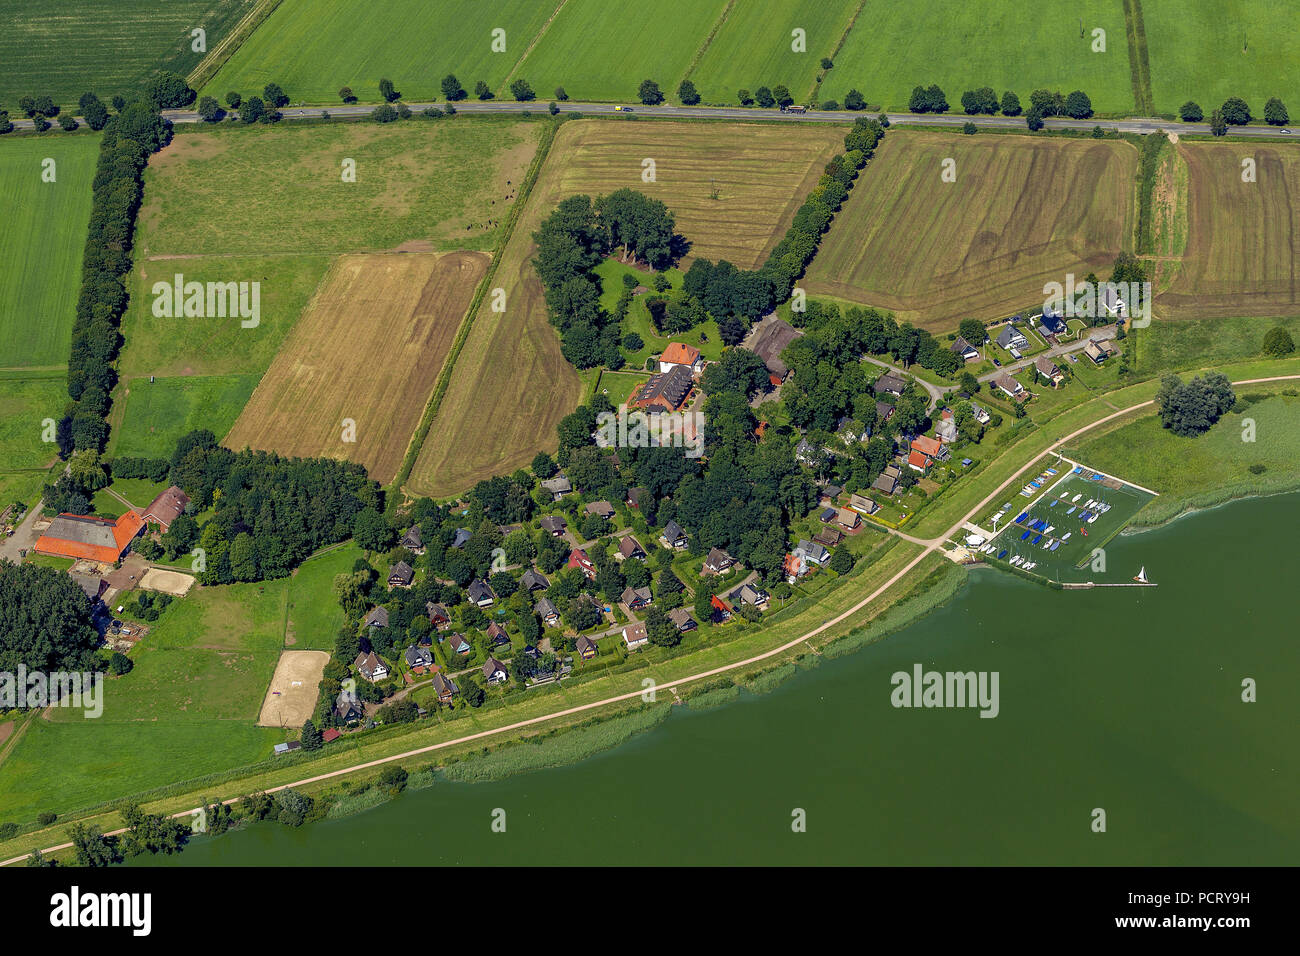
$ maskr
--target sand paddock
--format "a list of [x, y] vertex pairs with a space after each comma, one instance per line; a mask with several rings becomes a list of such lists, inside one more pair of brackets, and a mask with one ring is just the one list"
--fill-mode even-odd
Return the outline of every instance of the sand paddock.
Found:
[[139, 583], [139, 587], [148, 590], [158, 591], [175, 596], [184, 596], [194, 584], [196, 579], [192, 576], [178, 572], [157, 568], [149, 568], [142, 577]]
[[261, 709], [258, 722], [259, 726], [299, 728], [313, 715], [317, 699], [318, 686], [330, 655], [325, 651], [282, 651]]

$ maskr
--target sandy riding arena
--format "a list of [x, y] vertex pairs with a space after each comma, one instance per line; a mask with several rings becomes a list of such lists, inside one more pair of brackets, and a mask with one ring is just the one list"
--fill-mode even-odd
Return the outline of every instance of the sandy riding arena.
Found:
[[192, 576], [178, 572], [156, 568], [150, 568], [141, 578], [139, 586], [143, 589], [157, 591], [176, 596], [184, 596], [194, 584], [196, 579]]
[[259, 716], [258, 726], [300, 728], [313, 714], [317, 698], [317, 689], [329, 657], [326, 651], [282, 651]]

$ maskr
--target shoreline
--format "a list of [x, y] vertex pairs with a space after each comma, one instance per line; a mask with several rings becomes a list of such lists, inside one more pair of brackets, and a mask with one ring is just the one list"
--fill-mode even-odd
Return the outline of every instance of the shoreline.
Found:
[[1239, 493], [1229, 485], [1215, 491], [1207, 491], [1185, 499], [1181, 510], [1169, 517], [1163, 517], [1153, 522], [1147, 523], [1137, 520], [1137, 515], [1120, 533], [1121, 537], [1141, 534], [1162, 529], [1186, 517], [1215, 510], [1238, 502], [1256, 499], [1265, 499], [1278, 496], [1300, 493], [1300, 476], [1286, 485], [1273, 489], [1243, 491]]

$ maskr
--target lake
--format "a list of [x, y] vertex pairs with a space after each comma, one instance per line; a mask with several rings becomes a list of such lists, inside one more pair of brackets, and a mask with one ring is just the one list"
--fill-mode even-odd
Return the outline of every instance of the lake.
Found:
[[[197, 838], [180, 856], [137, 863], [191, 865], [694, 864], [1293, 864], [1300, 855], [1300, 761], [1295, 732], [1300, 725], [1300, 654], [1293, 611], [1297, 586], [1287, 529], [1300, 527], [1300, 494], [1244, 501], [1187, 517], [1156, 531], [1117, 538], [1107, 548], [1109, 580], [1126, 581], [1144, 564], [1156, 588], [1109, 588], [1070, 592], [1048, 590], [991, 569], [976, 570], [953, 601], [875, 645], [801, 673], [772, 692], [699, 713], [679, 707], [658, 729], [583, 763], [481, 784], [439, 783], [362, 814], [292, 829], [268, 822], [217, 838]], [[989, 720], [970, 708], [895, 708], [891, 674], [924, 670], [998, 673], [998, 715]], [[1257, 681], [1258, 702], [1242, 702], [1242, 679]], [[505, 810], [506, 832], [492, 832], [493, 811]], [[1092, 832], [1095, 808], [1104, 809], [1106, 832]], [[806, 832], [791, 831], [796, 808], [806, 814]]]

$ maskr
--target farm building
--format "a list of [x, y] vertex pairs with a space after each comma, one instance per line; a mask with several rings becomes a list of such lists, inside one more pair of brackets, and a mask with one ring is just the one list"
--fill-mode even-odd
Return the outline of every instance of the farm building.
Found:
[[666, 347], [659, 360], [659, 371], [666, 373], [677, 367], [683, 367], [694, 376], [703, 371], [703, 364], [700, 351], [693, 347], [682, 343], [672, 342]]
[[756, 324], [742, 345], [759, 356], [768, 370], [770, 383], [774, 386], [781, 384], [789, 375], [789, 368], [780, 358], [781, 353], [802, 333], [787, 322], [771, 313]]
[[157, 528], [161, 533], [166, 533], [173, 521], [183, 513], [190, 502], [190, 498], [177, 486], [173, 485], [161, 493], [144, 509], [143, 516], [146, 525]]
[[35, 543], [34, 550], [39, 554], [83, 559], [109, 564], [118, 562], [145, 526], [144, 519], [134, 511], [128, 511], [114, 521], [102, 518], [70, 514], [59, 514]]
[[665, 411], [674, 412], [681, 408], [686, 402], [693, 388], [694, 382], [691, 374], [686, 366], [676, 365], [669, 371], [653, 375], [635, 391], [628, 401], [628, 407], [640, 409], [653, 413]]

